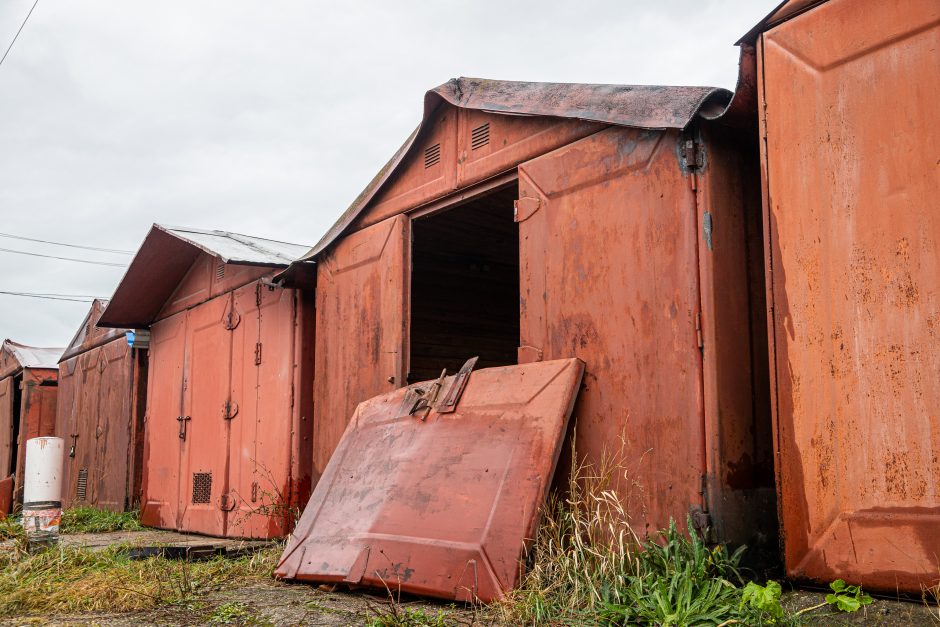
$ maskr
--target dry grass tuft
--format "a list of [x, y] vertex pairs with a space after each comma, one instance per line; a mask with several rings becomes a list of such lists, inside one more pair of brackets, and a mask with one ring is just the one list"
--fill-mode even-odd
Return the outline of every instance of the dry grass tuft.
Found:
[[77, 547], [52, 547], [37, 553], [15, 552], [0, 555], [0, 616], [11, 616], [35, 614], [47, 615], [98, 611], [121, 612], [144, 610], [163, 605], [177, 605], [189, 603], [206, 594], [254, 579], [267, 579], [271, 577], [282, 547], [276, 546], [245, 557], [234, 559], [216, 558], [204, 561], [175, 561], [160, 557], [132, 561], [127, 556], [124, 547], [113, 547], [103, 551], [95, 551]]

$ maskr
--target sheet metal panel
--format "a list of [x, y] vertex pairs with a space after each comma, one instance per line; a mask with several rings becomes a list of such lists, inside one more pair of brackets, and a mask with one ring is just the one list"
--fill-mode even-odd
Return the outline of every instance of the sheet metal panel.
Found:
[[96, 438], [95, 489], [94, 503], [97, 507], [121, 512], [129, 506], [133, 496], [130, 490], [134, 459], [138, 453], [132, 446], [134, 407], [134, 354], [127, 342], [122, 338], [95, 349], [99, 354], [98, 379], [99, 409], [95, 431]]
[[167, 529], [176, 529], [180, 507], [180, 461], [181, 443], [179, 418], [184, 416], [184, 363], [186, 339], [186, 313], [169, 317], [154, 324], [151, 329], [150, 357], [147, 408], [145, 420], [144, 457], [144, 470], [141, 483], [142, 495], [141, 521], [144, 525]]
[[409, 268], [410, 245], [409, 222], [405, 216], [397, 216], [353, 234], [340, 242], [318, 263], [314, 397], [314, 438], [313, 477], [314, 483], [323, 472], [346, 427], [348, 421], [359, 402], [404, 385], [407, 366], [403, 357], [407, 344], [405, 334], [406, 310], [408, 302], [406, 274]]
[[292, 404], [295, 362], [295, 291], [252, 284], [234, 292], [235, 307], [242, 317], [234, 336], [231, 397], [239, 403], [238, 415], [232, 420], [229, 484], [236, 508], [228, 515], [228, 534], [251, 538], [281, 537], [289, 531], [289, 507], [296, 504], [291, 501], [291, 473], [292, 439], [295, 427]]
[[13, 473], [11, 466], [13, 451], [16, 444], [13, 436], [14, 430], [13, 399], [13, 392], [14, 378], [11, 376], [0, 379], [0, 480]]
[[541, 505], [548, 490], [584, 367], [576, 358], [558, 361], [473, 371], [455, 413], [440, 414], [432, 410], [425, 420], [401, 412], [406, 389], [386, 393], [361, 403], [318, 485], [276, 571], [277, 576], [304, 580], [343, 582], [459, 600], [493, 601], [516, 585], [523, 569], [524, 543], [535, 535]]
[[935, 122], [940, 90], [940, 5], [934, 0], [832, 0], [774, 27], [760, 39], [765, 145], [766, 218], [776, 397], [775, 411], [786, 569], [791, 576], [826, 581], [839, 577], [873, 588], [916, 592], [938, 578], [938, 539], [940, 535], [940, 390], [936, 375], [940, 369], [940, 214], [936, 209], [940, 177], [937, 162], [940, 128]]
[[21, 503], [25, 460], [26, 441], [33, 438], [54, 436], [56, 424], [57, 385], [58, 369], [51, 369], [26, 368], [23, 372], [23, 377], [20, 384], [22, 392], [18, 446], [16, 494], [17, 501]]
[[623, 453], [636, 486], [623, 485], [622, 490], [640, 534], [667, 526], [671, 517], [684, 520], [691, 507], [702, 508], [701, 481], [706, 469], [703, 414], [702, 359], [696, 333], [699, 302], [696, 206], [691, 184], [677, 162], [678, 132], [611, 128], [520, 165], [518, 210], [521, 275], [521, 337], [520, 362], [576, 356], [586, 363], [585, 384], [573, 413], [578, 425], [576, 451], [597, 464], [605, 454]]
[[231, 503], [228, 495], [229, 449], [231, 439], [230, 396], [232, 353], [232, 334], [228, 326], [234, 324], [232, 294], [211, 300], [186, 312], [186, 346], [184, 390], [184, 416], [189, 417], [185, 438], [180, 438], [180, 494], [178, 530], [221, 536], [226, 534], [226, 512]]

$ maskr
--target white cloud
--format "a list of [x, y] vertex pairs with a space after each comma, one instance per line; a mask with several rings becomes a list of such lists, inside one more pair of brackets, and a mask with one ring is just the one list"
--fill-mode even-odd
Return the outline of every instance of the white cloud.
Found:
[[[152, 222], [224, 229], [313, 244], [397, 148], [419, 119], [424, 91], [456, 75], [546, 81], [715, 85], [733, 88], [738, 68], [734, 41], [776, 4], [776, 0], [704, 0], [537, 2], [443, 0], [435, 3], [368, 0], [355, 3], [176, 0], [154, 3], [111, 0], [60, 2], [41, 0], [7, 60], [0, 68], [0, 232], [119, 248], [136, 248]], [[0, 290], [109, 294], [122, 276], [119, 270], [0, 253]], [[35, 344], [66, 344], [85, 313], [85, 305], [0, 296], [0, 335]], [[0, 45], [7, 46], [33, 0], [7, 0], [0, 4]], [[8, 246], [68, 256], [60, 249], [2, 240]]]

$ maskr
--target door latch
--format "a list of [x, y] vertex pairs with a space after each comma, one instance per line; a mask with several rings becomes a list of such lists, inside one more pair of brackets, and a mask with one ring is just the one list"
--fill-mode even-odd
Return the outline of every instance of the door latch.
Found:
[[185, 441], [187, 433], [187, 423], [191, 420], [191, 416], [178, 416], [177, 420], [179, 423], [179, 438]]
[[455, 411], [458, 403], [466, 386], [472, 371], [480, 357], [473, 357], [465, 362], [458, 372], [451, 383], [450, 387], [442, 402], [438, 405], [437, 410], [440, 413], [451, 413]]
[[71, 458], [74, 458], [76, 454], [76, 445], [79, 434], [75, 433], [69, 435], [72, 440], [68, 456]]

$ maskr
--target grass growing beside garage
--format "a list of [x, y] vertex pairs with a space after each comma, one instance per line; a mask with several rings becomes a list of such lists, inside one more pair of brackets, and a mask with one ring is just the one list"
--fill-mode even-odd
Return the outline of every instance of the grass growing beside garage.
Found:
[[584, 465], [570, 474], [567, 496], [549, 503], [533, 551], [532, 565], [519, 588], [494, 609], [497, 619], [506, 624], [546, 625], [600, 624], [605, 625], [651, 624], [667, 626], [690, 625], [792, 625], [800, 623], [800, 616], [786, 614], [780, 604], [781, 587], [771, 581], [765, 586], [747, 582], [738, 568], [742, 552], [730, 553], [723, 547], [711, 548], [703, 544], [690, 526], [684, 530], [674, 523], [652, 541], [639, 539], [630, 530], [629, 508], [620, 495], [630, 484], [624, 463], [609, 457], [598, 470]]
[[136, 531], [142, 529], [137, 511], [125, 512], [117, 512], [91, 507], [76, 507], [63, 511], [60, 529], [61, 533], [98, 533], [118, 531]]

